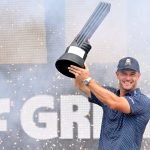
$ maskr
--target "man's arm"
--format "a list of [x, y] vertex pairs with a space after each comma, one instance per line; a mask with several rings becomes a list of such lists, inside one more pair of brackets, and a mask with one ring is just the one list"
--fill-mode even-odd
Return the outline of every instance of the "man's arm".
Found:
[[75, 81], [75, 87], [77, 88], [82, 92], [88, 97], [90, 97], [90, 88], [89, 90], [88, 86], [84, 85], [82, 81], [78, 78], [76, 76]]
[[89, 84], [88, 85], [88, 86], [90, 90], [98, 99], [99, 100], [106, 105], [111, 108], [111, 109], [120, 111], [124, 113], [129, 113], [131, 112], [129, 103], [128, 102], [126, 98], [122, 97], [120, 97], [116, 95], [110, 91], [104, 88], [100, 85], [99, 85], [93, 80], [91, 80]]
[[[120, 97], [116, 95], [108, 90], [104, 88], [100, 85], [96, 83], [96, 81], [92, 79], [88, 85], [88, 91], [85, 87], [81, 89], [85, 89], [82, 91], [87, 91], [88, 96], [91, 91], [98, 99], [99, 100], [103, 103], [107, 105], [109, 107], [114, 110], [116, 110], [120, 111], [124, 113], [130, 113], [131, 111], [130, 106], [126, 98], [122, 97]], [[74, 74], [76, 78], [76, 80], [80, 81], [81, 82], [91, 76], [90, 75], [90, 74], [88, 69], [84, 69], [74, 66], [72, 66], [68, 68], [70, 72]]]

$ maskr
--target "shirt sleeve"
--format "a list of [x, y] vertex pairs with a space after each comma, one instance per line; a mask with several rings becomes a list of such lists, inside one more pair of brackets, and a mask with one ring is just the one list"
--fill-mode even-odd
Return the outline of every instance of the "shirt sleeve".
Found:
[[125, 96], [125, 97], [128, 101], [130, 106], [131, 112], [131, 114], [141, 114], [146, 112], [149, 111], [150, 104], [150, 100], [146, 97], [143, 95], [137, 95], [139, 94], [132, 96]]
[[90, 94], [92, 95], [88, 98], [89, 102], [94, 103], [100, 106], [101, 106], [105, 105], [99, 100], [97, 98], [93, 93]]
[[[94, 103], [98, 105], [104, 107], [102, 106], [107, 106], [101, 102], [91, 91], [91, 96], [88, 98], [89, 102]], [[102, 87], [114, 93], [116, 93], [116, 89], [111, 87], [105, 86]]]

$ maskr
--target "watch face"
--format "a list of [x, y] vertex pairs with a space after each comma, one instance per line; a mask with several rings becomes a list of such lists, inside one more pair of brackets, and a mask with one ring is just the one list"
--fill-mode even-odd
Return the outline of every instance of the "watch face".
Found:
[[91, 80], [91, 77], [88, 78], [83, 81], [84, 86], [85, 85], [88, 85]]
[[88, 80], [84, 80], [83, 83], [86, 85], [88, 85], [89, 81]]

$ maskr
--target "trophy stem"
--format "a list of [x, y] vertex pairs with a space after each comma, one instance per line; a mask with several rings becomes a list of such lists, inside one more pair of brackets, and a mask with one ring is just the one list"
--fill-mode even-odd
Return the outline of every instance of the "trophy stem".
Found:
[[96, 8], [95, 10], [89, 19], [80, 32], [75, 39], [77, 43], [77, 44], [79, 47], [83, 44], [82, 43], [90, 39], [92, 35], [101, 23], [110, 10], [110, 4], [108, 3], [103, 3], [101, 2]]

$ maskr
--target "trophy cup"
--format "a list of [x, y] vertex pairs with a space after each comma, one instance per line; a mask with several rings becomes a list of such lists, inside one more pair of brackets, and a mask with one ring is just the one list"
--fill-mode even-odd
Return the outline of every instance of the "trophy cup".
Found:
[[82, 29], [72, 42], [67, 48], [64, 54], [56, 61], [55, 65], [58, 71], [64, 75], [71, 78], [75, 78], [75, 76], [71, 73], [69, 72], [68, 68], [70, 65], [74, 65], [83, 68], [85, 68], [84, 63], [86, 59], [87, 55], [91, 48], [91, 45], [89, 44], [89, 40], [95, 31], [104, 19], [109, 12], [110, 10], [111, 5], [110, 3], [100, 2]]

